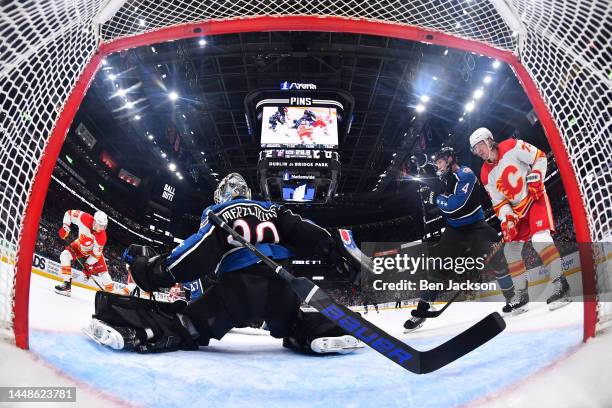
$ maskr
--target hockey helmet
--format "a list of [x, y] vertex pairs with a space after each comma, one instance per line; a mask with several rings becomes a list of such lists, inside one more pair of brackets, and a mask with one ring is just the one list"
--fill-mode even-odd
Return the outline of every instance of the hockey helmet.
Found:
[[450, 164], [448, 159], [452, 157], [453, 163], [458, 164], [456, 153], [452, 146], [443, 146], [434, 156], [434, 160], [437, 164], [438, 159], [443, 159], [446, 163], [446, 168], [443, 170], [437, 170], [436, 173], [438, 177], [442, 177], [449, 172], [451, 168], [451, 164]]
[[224, 203], [238, 197], [249, 199], [251, 198], [251, 191], [243, 177], [238, 173], [230, 173], [220, 181], [214, 193], [214, 203], [219, 204]]
[[105, 212], [101, 211], [96, 211], [94, 214], [94, 222], [103, 229], [107, 228], [108, 222], [108, 218]]
[[491, 146], [489, 140], [494, 141], [493, 135], [489, 129], [482, 127], [477, 129], [471, 134], [469, 138], [470, 146], [471, 151], [475, 154], [474, 148], [479, 142], [484, 141], [490, 148]]

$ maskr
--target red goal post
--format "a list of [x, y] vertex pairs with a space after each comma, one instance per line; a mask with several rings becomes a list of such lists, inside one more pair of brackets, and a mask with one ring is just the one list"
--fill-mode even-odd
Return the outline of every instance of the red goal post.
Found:
[[[610, 21], [611, 7], [607, 0], [580, 0], [562, 7], [555, 1], [514, 1], [510, 6], [501, 0], [481, 1], [422, 1], [393, 0], [366, 2], [351, 0], [280, 0], [272, 3], [268, 1], [214, 0], [194, 4], [184, 1], [112, 1], [108, 3], [88, 0], [77, 3], [0, 5], [0, 38], [7, 39], [0, 47], [0, 157], [1, 173], [0, 218], [5, 225], [0, 231], [0, 328], [12, 336], [19, 347], [27, 348], [29, 287], [33, 254], [40, 216], [54, 166], [71, 123], [104, 57], [114, 52], [165, 41], [221, 34], [264, 31], [329, 31], [383, 36], [424, 42], [483, 54], [508, 63], [517, 75], [541, 122], [555, 157], [568, 198], [578, 242], [602, 241], [610, 237], [611, 182], [604, 166], [612, 155], [611, 147], [606, 140], [606, 109], [610, 103], [610, 30], [604, 23]], [[584, 244], [580, 252], [584, 294], [584, 340], [594, 335], [600, 322], [612, 316], [602, 314], [597, 295], [600, 290], [592, 254]]]

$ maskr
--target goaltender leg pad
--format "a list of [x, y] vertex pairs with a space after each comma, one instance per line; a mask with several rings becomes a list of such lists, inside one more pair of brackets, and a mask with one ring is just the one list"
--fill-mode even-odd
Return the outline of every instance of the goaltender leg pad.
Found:
[[319, 312], [313, 312], [300, 310], [291, 334], [284, 339], [284, 346], [303, 352], [310, 353], [316, 352], [311, 347], [312, 342], [316, 339], [321, 338], [331, 338], [344, 336], [348, 333]]
[[197, 345], [179, 319], [177, 313], [182, 311], [186, 307], [186, 302], [164, 303], [100, 291], [96, 293], [95, 304], [95, 313], [93, 317], [115, 327], [127, 327], [135, 329], [141, 342], [135, 350], [144, 353], [153, 352], [173, 351], [181, 349], [186, 350], [192, 350], [197, 349]]

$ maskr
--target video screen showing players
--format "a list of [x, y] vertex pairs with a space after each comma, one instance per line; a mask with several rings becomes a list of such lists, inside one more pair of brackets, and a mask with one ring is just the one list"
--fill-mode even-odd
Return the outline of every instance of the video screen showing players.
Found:
[[264, 106], [263, 111], [263, 119], [261, 137], [261, 147], [278, 147], [338, 148], [338, 129], [336, 108], [318, 107], [274, 106]]

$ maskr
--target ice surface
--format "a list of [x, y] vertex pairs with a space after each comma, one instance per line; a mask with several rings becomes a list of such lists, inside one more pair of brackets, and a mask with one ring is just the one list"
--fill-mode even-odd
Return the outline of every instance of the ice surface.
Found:
[[[117, 352], [100, 347], [80, 333], [93, 312], [94, 292], [75, 287], [71, 299], [52, 292], [55, 282], [33, 274], [32, 280], [30, 320], [32, 353], [24, 353], [4, 345], [1, 350], [4, 357], [0, 377], [1, 385], [14, 385], [13, 369], [20, 372], [18, 384], [54, 385], [59, 382], [76, 382], [81, 396], [77, 405], [90, 406], [96, 401], [102, 404], [183, 407], [195, 404], [207, 407], [408, 407], [505, 406], [606, 407], [612, 404], [611, 380], [612, 335], [601, 336], [586, 346], [582, 344], [582, 304], [577, 302], [551, 313], [544, 303], [533, 303], [528, 313], [508, 318], [506, 331], [479, 349], [434, 373], [419, 376], [402, 369], [367, 347], [349, 355], [333, 356], [304, 356], [283, 348], [279, 340], [267, 336], [232, 333], [197, 352], [179, 352], [151, 355]], [[429, 349], [457, 334], [490, 312], [501, 308], [501, 303], [459, 303], [452, 306], [439, 318], [428, 320], [422, 328], [410, 334], [403, 334], [402, 322], [409, 317], [409, 309], [371, 311], [366, 317], [393, 335], [420, 349]]]

